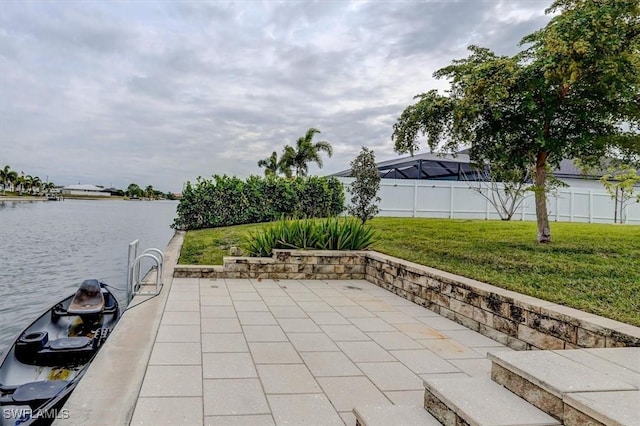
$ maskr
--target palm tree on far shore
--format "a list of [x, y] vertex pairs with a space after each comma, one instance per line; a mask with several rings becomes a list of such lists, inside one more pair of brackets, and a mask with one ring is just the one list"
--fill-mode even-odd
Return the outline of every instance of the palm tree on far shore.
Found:
[[55, 188], [55, 184], [52, 182], [47, 182], [43, 185], [42, 189], [47, 193], [51, 192], [51, 190]]
[[2, 184], [3, 193], [5, 192], [8, 180], [8, 175], [10, 171], [10, 167], [6, 164], [5, 167], [1, 169], [0, 170], [0, 184]]
[[323, 163], [320, 154], [324, 151], [330, 158], [332, 155], [332, 148], [329, 142], [321, 141], [313, 144], [313, 138], [316, 133], [322, 133], [317, 129], [313, 128], [309, 128], [304, 136], [299, 138], [296, 142], [295, 148], [286, 144], [281, 160], [283, 166], [289, 169], [295, 169], [296, 176], [306, 176], [308, 173], [308, 164], [313, 161], [322, 169]]
[[32, 176], [31, 175], [27, 175], [23, 177], [23, 191], [30, 193], [32, 193], [32, 190], [34, 181]]
[[32, 177], [31, 185], [32, 193], [35, 193], [39, 194], [41, 190], [42, 186], [42, 182], [40, 178], [37, 176], [33, 176], [35, 177]]
[[25, 185], [25, 177], [23, 173], [20, 175], [18, 175], [14, 182], [14, 192], [18, 192], [20, 195], [24, 191]]
[[18, 178], [18, 173], [10, 169], [10, 166], [6, 165], [5, 164], [5, 168], [0, 169], [0, 182], [3, 188], [3, 193], [5, 193], [8, 187], [10, 191], [16, 182]]

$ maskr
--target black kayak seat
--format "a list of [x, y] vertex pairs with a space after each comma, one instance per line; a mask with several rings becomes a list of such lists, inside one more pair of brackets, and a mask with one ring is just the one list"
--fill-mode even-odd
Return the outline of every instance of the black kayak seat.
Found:
[[47, 400], [52, 399], [68, 386], [70, 382], [66, 380], [55, 380], [51, 381], [47, 380], [48, 381], [39, 381], [27, 383], [20, 386], [16, 389], [12, 396], [12, 398], [15, 402], [22, 403]]
[[91, 279], [82, 282], [82, 283], [76, 292], [67, 310], [69, 314], [83, 315], [84, 314], [94, 314], [102, 312], [104, 308], [105, 302], [99, 280]]
[[49, 348], [52, 350], [59, 350], [63, 351], [65, 350], [80, 349], [86, 347], [92, 343], [92, 339], [84, 336], [76, 336], [78, 337], [62, 338], [55, 340], [49, 342]]

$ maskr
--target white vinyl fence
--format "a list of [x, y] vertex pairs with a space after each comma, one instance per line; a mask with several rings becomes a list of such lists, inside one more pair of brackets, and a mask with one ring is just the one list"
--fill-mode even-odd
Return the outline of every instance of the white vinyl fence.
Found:
[[[474, 219], [500, 219], [493, 206], [483, 197], [468, 186], [466, 182], [452, 181], [382, 179], [378, 195], [382, 200], [378, 205], [380, 209], [379, 216], [403, 217], [420, 217]], [[549, 194], [547, 205], [550, 221], [602, 223], [614, 223], [614, 201], [603, 188], [566, 187], [558, 189], [555, 194]], [[527, 192], [526, 198], [511, 220], [535, 220], [534, 192]], [[624, 223], [640, 224], [640, 204], [633, 202], [624, 211]], [[346, 190], [346, 202], [349, 203], [348, 185], [354, 178], [341, 178]]]

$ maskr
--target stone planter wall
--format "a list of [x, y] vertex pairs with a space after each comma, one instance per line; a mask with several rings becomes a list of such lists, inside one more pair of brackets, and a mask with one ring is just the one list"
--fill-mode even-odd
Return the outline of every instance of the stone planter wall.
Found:
[[371, 251], [335, 251], [275, 250], [272, 258], [225, 257], [223, 266], [208, 266], [176, 265], [174, 277], [294, 279], [365, 279], [398, 295], [517, 350], [536, 349], [561, 349], [633, 346], [640, 346], [640, 328], [503, 289], [477, 281]]
[[305, 279], [365, 279], [365, 262], [366, 252], [354, 251], [287, 250], [276, 249], [272, 257], [268, 258], [246, 257], [224, 257], [224, 266], [204, 266], [178, 265], [175, 270], [174, 277], [223, 278]]

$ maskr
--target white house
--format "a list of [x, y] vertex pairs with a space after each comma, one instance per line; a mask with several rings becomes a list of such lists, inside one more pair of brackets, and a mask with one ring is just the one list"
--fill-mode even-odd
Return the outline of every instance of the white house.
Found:
[[65, 195], [87, 196], [96, 197], [109, 197], [111, 196], [110, 192], [104, 190], [104, 188], [89, 184], [78, 184], [76, 185], [70, 185], [62, 188], [62, 194]]

